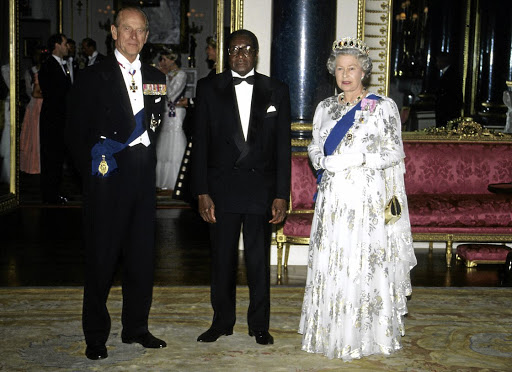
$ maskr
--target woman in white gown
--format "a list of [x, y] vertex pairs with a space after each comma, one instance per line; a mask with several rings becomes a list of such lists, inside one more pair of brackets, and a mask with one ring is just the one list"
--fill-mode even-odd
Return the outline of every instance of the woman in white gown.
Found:
[[[332, 358], [347, 360], [373, 354], [389, 354], [401, 348], [401, 339], [405, 329], [403, 317], [407, 313], [406, 296], [411, 295], [410, 271], [416, 264], [413, 247], [403, 175], [405, 171], [400, 119], [396, 104], [389, 98], [367, 92], [364, 86], [370, 77], [372, 65], [366, 44], [354, 38], [345, 38], [335, 42], [327, 64], [329, 72], [335, 76], [337, 84], [342, 91], [340, 95], [327, 98], [318, 104], [313, 121], [313, 139], [308, 148], [309, 156], [315, 169], [321, 172], [310, 239], [307, 279], [299, 329], [302, 336], [302, 350], [313, 353], [320, 353]], [[385, 224], [385, 207], [392, 195], [397, 195], [402, 207], [401, 219], [392, 224]]]
[[156, 189], [172, 191], [176, 182], [180, 166], [187, 142], [185, 134], [183, 130], [183, 123], [186, 113], [186, 109], [182, 107], [176, 106], [177, 101], [182, 97], [186, 86], [187, 76], [185, 72], [180, 69], [177, 63], [178, 55], [170, 51], [166, 51], [160, 54], [159, 64], [160, 70], [166, 74], [167, 96], [167, 108], [157, 141], [156, 148], [157, 159], [156, 172]]

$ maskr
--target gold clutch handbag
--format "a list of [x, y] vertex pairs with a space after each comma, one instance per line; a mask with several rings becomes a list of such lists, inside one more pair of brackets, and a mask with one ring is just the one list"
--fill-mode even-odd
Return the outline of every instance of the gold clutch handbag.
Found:
[[401, 215], [401, 206], [399, 201], [395, 194], [393, 195], [389, 202], [387, 204], [385, 208], [385, 224], [392, 224], [396, 222], [400, 219]]
[[[399, 201], [396, 195], [396, 191], [394, 175], [394, 168], [393, 171], [392, 177], [393, 181], [393, 195], [390, 200], [386, 205], [385, 210], [385, 224], [392, 224], [396, 222], [400, 219], [402, 210], [401, 211], [401, 206]], [[386, 190], [388, 190], [387, 183], [386, 185]]]

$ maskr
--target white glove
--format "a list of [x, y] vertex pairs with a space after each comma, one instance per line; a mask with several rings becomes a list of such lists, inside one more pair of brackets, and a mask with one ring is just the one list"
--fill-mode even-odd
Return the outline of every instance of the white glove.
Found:
[[363, 165], [365, 162], [365, 154], [361, 153], [351, 153], [353, 154], [332, 155], [324, 157], [320, 160], [321, 169], [322, 168], [328, 171], [333, 172], [341, 171], [350, 167], [359, 166]]

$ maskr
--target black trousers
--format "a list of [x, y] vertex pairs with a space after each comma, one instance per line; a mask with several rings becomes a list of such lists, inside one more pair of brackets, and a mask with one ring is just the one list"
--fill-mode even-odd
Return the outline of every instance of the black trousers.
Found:
[[155, 188], [155, 153], [141, 144], [124, 150], [116, 156], [120, 171], [109, 177], [88, 176], [84, 182], [85, 216], [84, 222], [86, 245], [86, 274], [83, 304], [83, 330], [87, 344], [106, 342], [110, 331], [111, 322], [106, 303], [118, 262], [122, 260], [122, 286], [123, 302], [122, 313], [123, 337], [132, 337], [148, 332], [148, 319], [152, 298], [154, 259], [154, 241], [156, 201]]
[[270, 248], [272, 225], [267, 222], [271, 219], [268, 215], [262, 215], [227, 213], [216, 213], [216, 223], [210, 226], [212, 260], [211, 301], [214, 312], [212, 327], [219, 330], [231, 330], [236, 322], [236, 281], [238, 261], [238, 245], [241, 228], [243, 224], [244, 256], [247, 274], [247, 278], [250, 294], [250, 301], [247, 318], [249, 328], [255, 331], [265, 331], [269, 330], [270, 304]]

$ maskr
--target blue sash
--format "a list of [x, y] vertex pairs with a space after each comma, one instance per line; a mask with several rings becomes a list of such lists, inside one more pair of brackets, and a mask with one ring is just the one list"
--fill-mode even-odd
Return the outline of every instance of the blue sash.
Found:
[[[92, 164], [92, 176], [102, 176], [106, 177], [110, 175], [118, 169], [116, 161], [113, 155], [127, 147], [132, 142], [143, 134], [145, 130], [144, 125], [144, 109], [141, 109], [135, 116], [136, 125], [134, 130], [128, 139], [125, 143], [121, 143], [108, 138], [95, 144], [91, 150]], [[108, 170], [106, 174], [102, 175], [99, 171], [100, 162], [103, 160], [103, 155], [108, 166]]]
[[[332, 155], [346, 134], [353, 125], [356, 111], [361, 110], [362, 100], [349, 111], [338, 121], [331, 131], [326, 140], [324, 144], [324, 156]], [[320, 184], [324, 170], [325, 169], [319, 169], [317, 172], [317, 185]], [[376, 95], [372, 94], [365, 98], [370, 99], [377, 100], [378, 98]], [[315, 193], [313, 199], [316, 202], [317, 193]]]

